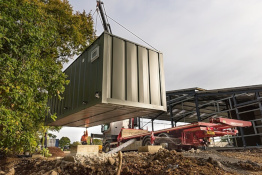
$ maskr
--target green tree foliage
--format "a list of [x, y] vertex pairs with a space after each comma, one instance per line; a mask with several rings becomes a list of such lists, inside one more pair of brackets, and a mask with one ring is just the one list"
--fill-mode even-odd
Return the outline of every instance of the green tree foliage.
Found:
[[61, 148], [65, 148], [63, 147], [70, 144], [70, 139], [67, 137], [62, 137], [59, 141], [59, 145]]
[[73, 147], [71, 146], [76, 147], [77, 145], [81, 145], [82, 144], [78, 141], [73, 142], [71, 145], [70, 143], [70, 147]]
[[44, 145], [44, 140], [41, 138], [44, 138], [45, 132], [46, 134], [47, 132], [50, 139], [51, 138], [55, 138], [58, 136], [51, 134], [53, 133], [49, 133], [48, 132], [49, 131], [53, 131], [58, 132], [60, 131], [62, 127], [60, 126], [46, 126], [42, 125], [40, 129], [38, 131], [38, 135], [41, 139], [42, 141], [40, 143], [43, 147]]
[[55, 119], [55, 114], [50, 114], [47, 104], [48, 97], [57, 96], [60, 98], [60, 94], [64, 92], [64, 85], [68, 83], [66, 79], [66, 75], [61, 71], [63, 63], [67, 61], [73, 55], [81, 53], [93, 40], [93, 21], [91, 15], [86, 13], [74, 12], [67, 0], [0, 0], [0, 99], [0, 152], [11, 153], [20, 152], [26, 149], [32, 150], [37, 144], [38, 135], [36, 131], [43, 127], [45, 116], [50, 115]]
[[49, 138], [56, 138], [57, 136], [55, 134], [49, 133], [48, 134]]
[[100, 139], [93, 139], [93, 144], [96, 145], [102, 145], [102, 140]]

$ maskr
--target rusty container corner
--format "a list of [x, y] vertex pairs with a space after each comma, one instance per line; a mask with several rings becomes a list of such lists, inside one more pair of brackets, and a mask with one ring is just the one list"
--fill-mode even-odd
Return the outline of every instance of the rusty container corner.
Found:
[[49, 117], [46, 117], [46, 125], [56, 126], [89, 127], [135, 117], [151, 115], [162, 111], [166, 111], [166, 95], [162, 53], [155, 51], [126, 40], [114, 35], [104, 32], [64, 71], [70, 83], [65, 87], [65, 91], [62, 95], [63, 99], [59, 100], [56, 96], [48, 100], [48, 105], [50, 108], [50, 113], [58, 115], [55, 122]]

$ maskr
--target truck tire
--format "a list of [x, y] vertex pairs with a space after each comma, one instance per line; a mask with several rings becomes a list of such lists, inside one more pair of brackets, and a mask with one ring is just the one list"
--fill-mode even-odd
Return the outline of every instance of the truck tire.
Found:
[[103, 151], [106, 153], [110, 151], [110, 143], [106, 143], [103, 147]]
[[[162, 137], [169, 138], [169, 135], [166, 133], [162, 133], [157, 136]], [[168, 143], [160, 143], [160, 144], [163, 148], [168, 149]]]
[[142, 146], [153, 145], [151, 143], [151, 139], [152, 138], [148, 137], [144, 139], [142, 143]]

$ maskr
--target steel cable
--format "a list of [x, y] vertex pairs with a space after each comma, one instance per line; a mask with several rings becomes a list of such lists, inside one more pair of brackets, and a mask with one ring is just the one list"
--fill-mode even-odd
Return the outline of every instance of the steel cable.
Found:
[[112, 18], [110, 17], [111, 16], [105, 15], [120, 26], [124, 28], [126, 30], [132, 34], [145, 43], [156, 51], [159, 52], [157, 49], [144, 40], [138, 36], [128, 29], [122, 25]]

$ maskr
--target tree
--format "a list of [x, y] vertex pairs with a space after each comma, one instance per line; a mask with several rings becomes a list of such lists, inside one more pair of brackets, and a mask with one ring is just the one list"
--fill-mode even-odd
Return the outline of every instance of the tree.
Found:
[[102, 140], [100, 139], [93, 139], [93, 144], [96, 145], [102, 145]]
[[40, 143], [42, 146], [43, 148], [45, 140], [44, 140], [45, 138], [44, 137], [45, 133], [48, 133], [49, 138], [56, 138], [57, 136], [53, 134], [47, 132], [50, 131], [54, 131], [58, 132], [60, 131], [62, 127], [60, 126], [46, 126], [42, 125], [40, 129], [38, 131], [40, 139], [41, 137], [41, 141]]
[[48, 134], [49, 138], [51, 138], [55, 139], [57, 136], [55, 134], [49, 133]]
[[78, 141], [76, 141], [74, 142], [69, 146], [77, 147], [75, 146], [80, 145], [82, 144]]
[[53, 96], [57, 96], [61, 99], [60, 95], [64, 90], [64, 86], [69, 83], [66, 79], [66, 75], [61, 71], [62, 67], [62, 63], [67, 62], [72, 55], [81, 53], [94, 39], [93, 34], [93, 21], [91, 15], [84, 12], [78, 12], [74, 13], [72, 8], [67, 0], [1, 0], [0, 3], [0, 96], [0, 151], [7, 153], [12, 153], [24, 151], [26, 149], [32, 150], [37, 146], [38, 136], [37, 131], [44, 125], [45, 117], [50, 114], [54, 120], [57, 114], [51, 114], [47, 105], [47, 99]]
[[59, 141], [59, 145], [61, 148], [65, 148], [63, 147], [70, 144], [70, 139], [67, 137], [62, 137]]

